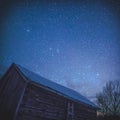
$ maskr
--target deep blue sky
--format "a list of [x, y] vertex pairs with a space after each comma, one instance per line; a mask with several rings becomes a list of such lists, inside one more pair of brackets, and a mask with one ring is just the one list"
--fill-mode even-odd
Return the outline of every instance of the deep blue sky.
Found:
[[120, 49], [119, 36], [119, 18], [117, 14], [119, 10], [119, 3], [115, 4], [107, 2], [102, 2], [102, 0], [99, 0], [88, 2], [90, 0], [82, 0], [74, 2], [71, 1], [67, 2], [47, 1], [45, 0], [40, 2], [31, 0], [25, 0], [22, 2], [12, 3], [6, 11], [1, 14], [5, 17], [1, 23], [1, 42], [0, 47], [1, 55], [0, 64], [7, 66], [14, 62], [23, 66], [39, 74], [44, 77], [68, 87], [69, 87], [87, 96], [93, 96], [102, 89], [102, 88], [108, 80], [114, 80], [120, 78], [120, 57], [119, 53]]

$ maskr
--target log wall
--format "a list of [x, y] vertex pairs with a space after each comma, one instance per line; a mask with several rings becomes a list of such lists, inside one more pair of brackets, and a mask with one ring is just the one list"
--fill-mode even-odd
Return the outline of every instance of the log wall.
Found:
[[19, 110], [16, 120], [68, 120], [67, 116], [68, 110], [67, 112], [68, 103], [73, 103], [74, 107], [74, 117], [69, 118], [69, 120], [95, 120], [96, 118], [96, 109], [87, 105], [81, 103], [81, 104], [77, 102], [72, 102], [74, 101], [70, 100], [69, 99], [51, 91], [48, 91], [48, 90], [41, 87], [38, 87], [34, 85], [30, 84], [29, 83], [26, 89], [25, 94], [24, 96], [21, 104]]
[[75, 108], [74, 106], [75, 112], [75, 120], [96, 120], [96, 109], [87, 105], [80, 103], [82, 104], [75, 103]]
[[12, 67], [3, 78], [2, 81], [0, 92], [0, 118], [2, 118], [4, 120], [13, 120], [14, 117], [17, 109], [17, 107], [19, 104], [20, 99], [24, 88], [26, 83], [25, 82], [23, 79], [15, 69], [15, 68]]
[[34, 120], [32, 119], [37, 120], [65, 120], [66, 118], [66, 114], [67, 110], [66, 112], [67, 99], [57, 94], [36, 86], [29, 84], [27, 88], [22, 102], [18, 113], [17, 118], [16, 120]]

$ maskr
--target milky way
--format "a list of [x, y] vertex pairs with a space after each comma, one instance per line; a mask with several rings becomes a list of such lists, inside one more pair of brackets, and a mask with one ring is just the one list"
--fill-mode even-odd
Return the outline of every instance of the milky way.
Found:
[[35, 72], [44, 77], [63, 85], [73, 89], [87, 96], [95, 96], [96, 93], [100, 91], [107, 81], [111, 80], [120, 79], [120, 58], [119, 54], [120, 48], [119, 37], [119, 19], [117, 13], [119, 10], [118, 5], [110, 0], [110, 2], [99, 0], [89, 2], [88, 0], [79, 2], [76, 1], [76, 3], [72, 1], [62, 2], [53, 1], [49, 2], [45, 0], [40, 2], [36, 1], [36, 2], [24, 0], [21, 2], [13, 3], [7, 12], [2, 13], [7, 15], [4, 18], [4, 22], [2, 22], [1, 37], [0, 51], [2, 51], [1, 58], [1, 64], [8, 66], [13, 62], [22, 65], [30, 70]]

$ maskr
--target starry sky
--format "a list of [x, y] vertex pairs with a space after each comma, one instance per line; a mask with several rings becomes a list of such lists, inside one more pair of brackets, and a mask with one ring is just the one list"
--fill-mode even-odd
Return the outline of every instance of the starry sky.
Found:
[[14, 62], [23, 66], [30, 70], [35, 72], [42, 76], [60, 84], [66, 86], [79, 92], [88, 97], [94, 97], [96, 93], [100, 92], [107, 81], [111, 80], [120, 79], [120, 54], [119, 56], [120, 48], [120, 39], [119, 20], [120, 4], [119, 0], [113, 1], [115, 0], [73, 0], [59, 0], [19, 0], [16, 2], [13, 0], [13, 2], [6, 1], [1, 3], [1, 8], [0, 17], [1, 15], [0, 26], [0, 64], [6, 66], [10, 66], [10, 64]]

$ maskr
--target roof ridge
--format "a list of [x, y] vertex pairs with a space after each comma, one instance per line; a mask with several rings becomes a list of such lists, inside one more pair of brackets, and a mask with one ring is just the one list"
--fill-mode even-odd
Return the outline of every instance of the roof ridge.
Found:
[[58, 92], [69, 97], [71, 97], [71, 98], [80, 102], [82, 102], [94, 107], [97, 108], [97, 106], [87, 98], [86, 97], [82, 95], [78, 92], [72, 89], [59, 84], [53, 81], [43, 77], [36, 73], [31, 71], [24, 67], [20, 65], [13, 63], [13, 65], [14, 65], [23, 73], [21, 74], [25, 76], [23, 77], [25, 77], [30, 80], [30, 81], [38, 84], [41, 85], [48, 87], [53, 90]]
[[[20, 71], [22, 72], [25, 77], [28, 77], [26, 76], [25, 76], [23, 72], [18, 68], [21, 67], [25, 69], [33, 74], [34, 74], [48, 81], [56, 84], [63, 87], [71, 90], [79, 94], [81, 94], [75, 90], [60, 84], [51, 80], [40, 75], [39, 74], [27, 69], [27, 68], [24, 67], [20, 65], [16, 64], [15, 64]], [[81, 96], [85, 97], [82, 95], [81, 95]]]

